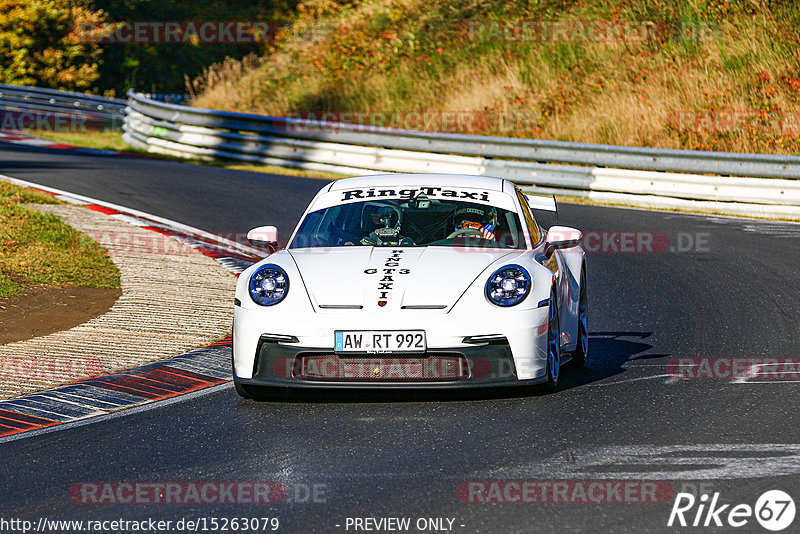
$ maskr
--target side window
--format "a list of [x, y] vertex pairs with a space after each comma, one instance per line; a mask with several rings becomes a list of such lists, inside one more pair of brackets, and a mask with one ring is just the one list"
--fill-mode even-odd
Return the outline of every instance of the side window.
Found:
[[539, 226], [535, 220], [525, 196], [519, 189], [516, 190], [522, 209], [524, 218], [534, 246], [541, 240], [541, 234]]

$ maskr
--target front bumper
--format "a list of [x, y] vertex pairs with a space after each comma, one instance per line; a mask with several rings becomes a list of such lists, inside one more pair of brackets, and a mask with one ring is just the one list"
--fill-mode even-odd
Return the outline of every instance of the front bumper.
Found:
[[[480, 315], [431, 312], [406, 312], [366, 315], [358, 313], [319, 313], [301, 316], [277, 313], [275, 309], [249, 309], [236, 306], [234, 310], [234, 329], [233, 346], [235, 379], [242, 384], [327, 387], [454, 387], [530, 383], [545, 379], [547, 347], [547, 306], [525, 310], [500, 310]], [[391, 375], [374, 380], [330, 377], [309, 379], [296, 371], [302, 365], [297, 359], [312, 356], [334, 356], [333, 343], [335, 330], [426, 330], [428, 358], [450, 356], [467, 362], [467, 373], [463, 378], [438, 380], [426, 375], [424, 379], [406, 380]], [[500, 340], [490, 343], [468, 343], [464, 339], [478, 335], [496, 336]]]
[[[504, 339], [478, 345], [446, 349], [431, 349], [427, 353], [403, 356], [393, 355], [364, 355], [340, 357], [329, 351], [278, 342], [268, 336], [262, 336], [259, 341], [251, 378], [234, 377], [241, 384], [292, 387], [341, 388], [443, 388], [481, 386], [516, 385], [520, 382], [508, 342]], [[542, 378], [524, 381], [528, 383], [540, 382]]]

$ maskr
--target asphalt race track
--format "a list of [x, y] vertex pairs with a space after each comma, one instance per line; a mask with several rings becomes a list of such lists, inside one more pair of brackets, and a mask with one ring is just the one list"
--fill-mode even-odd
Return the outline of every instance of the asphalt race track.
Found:
[[[338, 392], [302, 398], [294, 402], [258, 403], [239, 399], [231, 384], [97, 421], [0, 443], [2, 490], [0, 516], [33, 519], [147, 519], [278, 517], [281, 532], [356, 532], [352, 518], [410, 517], [413, 532], [418, 518], [449, 518], [454, 532], [665, 531], [676, 492], [719, 493], [720, 503], [754, 505], [764, 490], [781, 489], [800, 502], [800, 373], [730, 380], [718, 364], [715, 378], [674, 377], [678, 358], [707, 363], [743, 358], [800, 358], [800, 225], [796, 224], [564, 204], [559, 222], [582, 229], [589, 239], [590, 358], [585, 369], [565, 371], [558, 392], [504, 391], [411, 394]], [[93, 155], [0, 143], [0, 173], [137, 209], [217, 233], [245, 232], [254, 225], [275, 224], [286, 238], [311, 197], [325, 183], [319, 180], [229, 170], [148, 159]], [[70, 498], [70, 488], [81, 482], [197, 482], [201, 481], [278, 482], [288, 490], [288, 500], [279, 504], [81, 504]], [[470, 503], [461, 483], [499, 481], [650, 481], [667, 494], [654, 503], [623, 495], [625, 502], [582, 503], [574, 494], [567, 502]], [[632, 242], [657, 243], [655, 251], [620, 252], [619, 232], [634, 235]], [[753, 517], [737, 532], [764, 531]]]

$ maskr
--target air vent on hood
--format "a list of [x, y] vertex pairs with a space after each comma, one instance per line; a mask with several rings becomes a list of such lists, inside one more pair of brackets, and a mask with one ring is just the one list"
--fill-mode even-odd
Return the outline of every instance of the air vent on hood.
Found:
[[336, 309], [340, 310], [345, 309], [361, 309], [364, 307], [361, 305], [319, 305], [319, 308], [324, 309]]
[[447, 305], [403, 305], [400, 309], [409, 309], [428, 310], [443, 309], [447, 308]]

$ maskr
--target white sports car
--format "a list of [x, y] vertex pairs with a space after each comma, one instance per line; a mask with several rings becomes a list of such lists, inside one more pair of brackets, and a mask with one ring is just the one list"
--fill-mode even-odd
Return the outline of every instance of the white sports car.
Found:
[[[555, 388], [563, 363], [584, 364], [588, 350], [586, 271], [581, 231], [557, 225], [546, 231], [535, 219], [536, 210], [556, 211], [553, 197], [527, 197], [511, 182], [495, 178], [453, 175], [397, 174], [340, 179], [325, 186], [313, 199], [286, 246], [241, 273], [235, 293], [233, 352], [233, 374], [237, 392], [244, 397], [258, 397], [271, 387], [459, 387], [543, 383]], [[253, 243], [277, 250], [277, 229], [268, 225], [251, 230], [247, 236]]]

